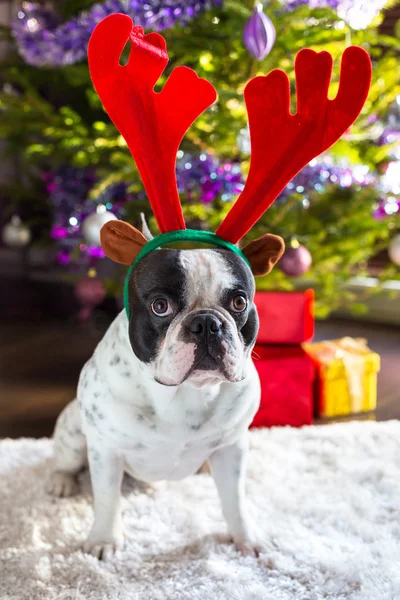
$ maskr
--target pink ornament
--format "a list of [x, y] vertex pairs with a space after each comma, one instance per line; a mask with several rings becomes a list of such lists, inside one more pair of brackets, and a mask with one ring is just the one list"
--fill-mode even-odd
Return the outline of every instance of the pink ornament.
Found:
[[77, 282], [75, 289], [75, 294], [82, 307], [79, 313], [79, 318], [82, 320], [88, 320], [90, 317], [95, 306], [99, 305], [103, 301], [106, 296], [106, 291], [103, 282], [98, 278], [86, 276]]
[[59, 226], [54, 226], [51, 231], [51, 238], [54, 239], [62, 239], [66, 237], [67, 237], [68, 233], [67, 229], [63, 227]]
[[296, 277], [300, 276], [307, 272], [310, 268], [312, 263], [312, 257], [306, 246], [300, 245], [297, 247], [288, 247], [285, 251], [282, 257], [278, 263], [278, 265], [282, 272], [289, 276]]

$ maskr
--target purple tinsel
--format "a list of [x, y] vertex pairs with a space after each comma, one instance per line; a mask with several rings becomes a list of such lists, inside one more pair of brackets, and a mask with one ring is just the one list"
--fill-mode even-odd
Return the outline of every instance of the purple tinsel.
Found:
[[342, 0], [281, 0], [284, 9], [288, 11], [293, 10], [299, 6], [308, 5], [310, 9], [315, 8], [328, 8], [337, 9], [341, 1]]
[[400, 215], [400, 198], [395, 196], [389, 196], [380, 198], [376, 206], [374, 206], [373, 215], [376, 220], [380, 220], [389, 216], [399, 213]]
[[[58, 262], [64, 265], [69, 263], [72, 251], [79, 246], [81, 258], [97, 259], [105, 257], [102, 249], [82, 242], [82, 224], [85, 218], [96, 210], [97, 205], [102, 204], [119, 218], [123, 218], [125, 213], [125, 204], [135, 200], [146, 201], [146, 195], [143, 190], [133, 194], [127, 194], [127, 186], [124, 182], [109, 185], [95, 201], [88, 198], [95, 181], [94, 173], [90, 170], [71, 167], [62, 167], [51, 173], [46, 173], [43, 177], [53, 210], [53, 224], [50, 236], [57, 242], [60, 249], [57, 256]], [[233, 200], [243, 188], [243, 181], [240, 165], [234, 162], [220, 161], [210, 154], [193, 155], [179, 151], [176, 167], [177, 185], [183, 199], [186, 203], [201, 201], [207, 204], [219, 198], [223, 201]]]
[[391, 127], [384, 129], [384, 130], [378, 141], [378, 144], [381, 145], [392, 144], [396, 143], [400, 146], [400, 127], [396, 129], [397, 128], [392, 128]]
[[[57, 242], [60, 249], [58, 256], [59, 264], [68, 264], [73, 250], [79, 245], [81, 259], [100, 259], [105, 255], [101, 249], [82, 242], [81, 224], [87, 216], [95, 211], [98, 204], [102, 204], [119, 218], [124, 217], [126, 203], [136, 200], [146, 201], [146, 195], [143, 190], [134, 194], [127, 194], [127, 186], [124, 182], [108, 186], [95, 202], [88, 197], [95, 182], [94, 173], [87, 169], [64, 167], [52, 173], [45, 174], [44, 178], [54, 214], [52, 236]], [[208, 204], [216, 200], [231, 201], [244, 189], [244, 180], [239, 162], [221, 161], [214, 156], [204, 152], [198, 155], [179, 151], [176, 166], [177, 184], [183, 203], [201, 202]], [[307, 165], [286, 187], [280, 195], [277, 202], [284, 202], [296, 193], [306, 209], [309, 205], [311, 192], [323, 193], [327, 186], [332, 184], [348, 187], [352, 185], [365, 186], [371, 184], [376, 185], [376, 176], [370, 173], [368, 167], [361, 165], [352, 166], [335, 164], [329, 156], [325, 155]], [[387, 214], [386, 199], [377, 207], [376, 216]]]
[[101, 4], [96, 4], [86, 11], [64, 23], [60, 23], [55, 14], [48, 8], [32, 2], [23, 2], [12, 27], [13, 34], [17, 42], [19, 52], [27, 63], [33, 66], [59, 66], [76, 63], [86, 58], [87, 46], [91, 33], [96, 25], [105, 17], [113, 13], [122, 13], [130, 15], [135, 23], [153, 31], [161, 31], [178, 23], [182, 26], [202, 11], [221, 4], [222, 0], [107, 0]]
[[221, 162], [214, 156], [209, 154], [203, 153], [198, 156], [187, 153], [179, 152], [176, 167], [178, 189], [187, 202], [191, 202], [200, 201], [205, 203], [209, 203], [219, 197], [224, 201], [232, 200], [243, 188], [243, 179], [239, 163], [225, 161]]
[[329, 156], [325, 155], [317, 159], [315, 159], [300, 171], [287, 185], [278, 198], [278, 201], [286, 201], [289, 197], [295, 193], [299, 194], [303, 199], [303, 205], [306, 209], [309, 205], [309, 197], [310, 193], [315, 191], [319, 193], [324, 192], [327, 186], [334, 184], [343, 187], [349, 187], [353, 185], [357, 185], [364, 186], [372, 184], [376, 181], [376, 176], [369, 172], [368, 166], [360, 165], [353, 166], [345, 165], [339, 165], [333, 162]]
[[81, 243], [82, 239], [81, 224], [87, 216], [95, 211], [98, 204], [104, 204], [107, 210], [111, 210], [118, 218], [122, 218], [125, 213], [124, 207], [127, 201], [132, 200], [133, 196], [127, 193], [127, 186], [123, 183], [118, 183], [111, 185], [98, 197], [96, 202], [89, 199], [89, 194], [95, 182], [95, 173], [89, 169], [82, 169], [71, 167], [61, 167], [54, 171], [42, 174], [53, 210], [53, 225], [51, 231], [51, 238], [56, 240], [60, 249], [57, 256], [58, 263], [65, 265], [69, 263], [72, 251], [79, 245], [82, 256], [93, 258], [104, 258], [104, 253], [100, 248]]

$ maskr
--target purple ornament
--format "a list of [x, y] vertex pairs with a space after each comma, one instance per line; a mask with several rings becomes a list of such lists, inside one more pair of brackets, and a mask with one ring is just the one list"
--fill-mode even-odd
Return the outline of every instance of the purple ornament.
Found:
[[276, 36], [275, 28], [271, 20], [263, 11], [263, 5], [260, 3], [256, 3], [253, 13], [244, 28], [243, 37], [244, 44], [250, 54], [258, 60], [263, 60], [270, 52], [274, 44]]
[[312, 257], [306, 246], [300, 245], [297, 247], [288, 247], [285, 251], [282, 257], [278, 263], [280, 270], [285, 274], [292, 277], [297, 277], [302, 275], [310, 269], [312, 262]]
[[106, 291], [103, 282], [98, 278], [86, 276], [77, 282], [75, 289], [75, 294], [82, 307], [79, 313], [79, 318], [82, 320], [86, 320], [90, 317], [94, 307], [101, 303], [106, 296]]

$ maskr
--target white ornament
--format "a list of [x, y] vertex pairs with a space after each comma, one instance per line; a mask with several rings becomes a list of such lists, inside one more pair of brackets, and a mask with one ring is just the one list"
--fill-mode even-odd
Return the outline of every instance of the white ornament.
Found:
[[250, 134], [248, 126], [247, 128], [242, 129], [240, 130], [236, 140], [238, 148], [244, 154], [249, 155], [251, 151]]
[[392, 239], [390, 242], [388, 249], [388, 253], [391, 260], [395, 265], [400, 266], [400, 234], [396, 234]]
[[18, 216], [14, 215], [9, 223], [4, 226], [2, 233], [2, 239], [5, 245], [12, 248], [21, 248], [26, 246], [31, 240], [31, 232], [29, 228], [23, 224]]
[[95, 246], [100, 246], [100, 231], [104, 224], [112, 220], [117, 220], [117, 218], [114, 214], [110, 212], [105, 209], [104, 205], [100, 205], [96, 212], [86, 217], [84, 221], [82, 226], [83, 234], [88, 243]]

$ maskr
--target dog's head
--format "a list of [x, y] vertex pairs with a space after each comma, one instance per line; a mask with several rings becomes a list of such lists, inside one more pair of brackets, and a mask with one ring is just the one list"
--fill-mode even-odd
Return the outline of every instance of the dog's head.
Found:
[[[160, 249], [143, 257], [132, 271], [128, 284], [128, 301], [130, 310], [129, 335], [132, 348], [138, 359], [151, 366], [155, 380], [162, 384], [171, 386], [178, 385], [186, 380], [196, 386], [219, 381], [238, 382], [246, 376], [246, 361], [254, 345], [258, 329], [258, 319], [254, 301], [255, 284], [253, 274], [267, 273], [281, 256], [284, 247], [281, 238], [269, 234], [251, 243], [243, 251], [250, 262], [250, 268], [241, 257], [227, 249], [186, 250]], [[140, 232], [122, 221], [111, 221], [102, 229], [102, 244], [108, 257], [130, 265], [137, 254], [136, 246], [141, 248], [146, 241]], [[125, 244], [125, 254], [121, 255], [121, 239], [131, 237], [131, 244]]]
[[[243, 377], [243, 357], [248, 355], [256, 337], [257, 319], [253, 303], [254, 283], [251, 275], [266, 274], [284, 251], [282, 238], [268, 234], [244, 248], [251, 268], [233, 251], [182, 251], [160, 250], [143, 258], [132, 271], [129, 283], [130, 337], [132, 347], [139, 359], [151, 365], [157, 381], [173, 386], [187, 379], [194, 381], [211, 377], [236, 381]], [[199, 77], [189, 68], [180, 66], [173, 70], [161, 91], [153, 89], [169, 61], [164, 38], [157, 33], [146, 34], [127, 15], [113, 14], [101, 21], [93, 31], [88, 48], [88, 60], [93, 83], [111, 119], [117, 126], [135, 160], [155, 217], [162, 232], [176, 232], [186, 228], [176, 182], [175, 160], [183, 136], [195, 119], [216, 100], [216, 91], [210, 83]], [[327, 94], [332, 68], [332, 57], [326, 52], [317, 53], [307, 48], [300, 50], [295, 62], [297, 113], [290, 113], [290, 81], [282, 71], [275, 70], [265, 76], [258, 75], [249, 81], [244, 90], [251, 144], [251, 163], [244, 188], [215, 232], [225, 242], [236, 243], [246, 235], [297, 173], [312, 160], [335, 143], [357, 118], [367, 98], [371, 80], [371, 62], [365, 50], [359, 47], [348, 47], [343, 55], [338, 93], [333, 100]], [[112, 221], [110, 227], [103, 228], [102, 245], [108, 257], [130, 266], [146, 241], [140, 232], [122, 221]], [[129, 60], [123, 68], [120, 62], [120, 56], [128, 41], [130, 45]], [[277, 144], [265, 144], [268, 139], [278, 139]]]

